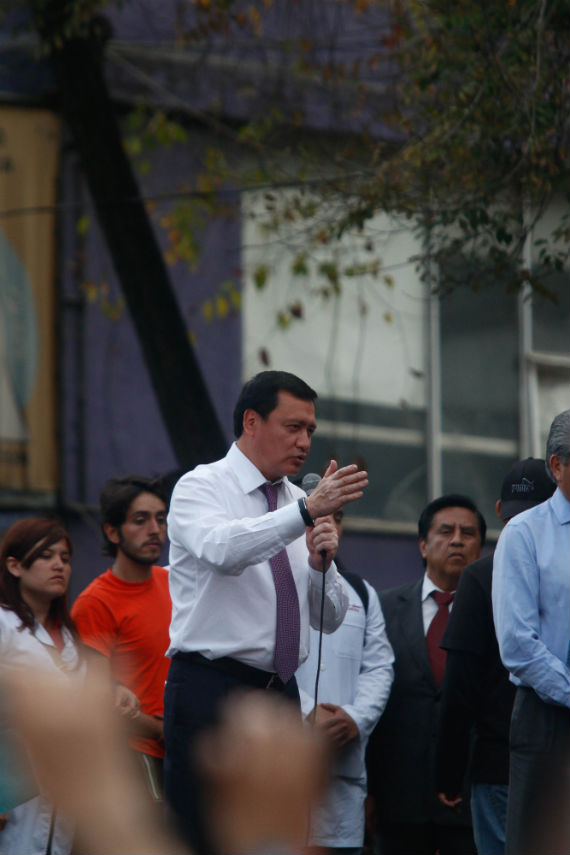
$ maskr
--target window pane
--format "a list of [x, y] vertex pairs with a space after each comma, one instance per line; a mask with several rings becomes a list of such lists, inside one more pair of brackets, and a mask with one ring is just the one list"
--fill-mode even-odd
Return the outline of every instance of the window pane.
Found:
[[515, 440], [518, 436], [517, 308], [516, 297], [507, 293], [503, 283], [487, 280], [480, 292], [476, 293], [466, 288], [460, 288], [440, 301], [441, 333], [442, 396], [442, 432]]
[[545, 455], [546, 441], [552, 420], [557, 414], [570, 407], [570, 368], [562, 368], [540, 367], [538, 371], [538, 382], [539, 410], [538, 414], [540, 434], [540, 458]]
[[567, 355], [570, 351], [570, 274], [566, 273], [549, 277], [545, 285], [552, 291], [555, 299], [551, 300], [542, 296], [535, 296], [533, 303], [533, 350], [559, 353]]
[[[321, 474], [331, 458], [336, 459], [340, 466], [355, 462], [368, 470], [370, 483], [362, 499], [346, 508], [347, 517], [369, 518], [415, 523], [426, 501], [426, 454], [423, 424], [426, 415], [419, 411], [403, 411], [387, 408], [369, 408], [359, 425], [342, 420], [335, 422], [329, 420], [333, 407], [344, 407], [336, 402], [319, 401], [317, 422], [318, 426], [304, 471], [314, 471]], [[375, 418], [370, 420], [371, 410], [375, 410]]]
[[[268, 217], [263, 194], [251, 193], [243, 195], [243, 367], [244, 379], [270, 365], [299, 375], [322, 395], [358, 402], [398, 407], [426, 407], [425, 353], [426, 311], [425, 287], [409, 257], [422, 248], [418, 237], [394, 219], [379, 214], [361, 231], [346, 232], [333, 249], [330, 245], [312, 246], [306, 236], [316, 223], [303, 220], [282, 223], [275, 235], [263, 227]], [[309, 201], [299, 190], [272, 194], [278, 206], [298, 196]], [[326, 205], [319, 203], [318, 221], [326, 222], [330, 214]]]

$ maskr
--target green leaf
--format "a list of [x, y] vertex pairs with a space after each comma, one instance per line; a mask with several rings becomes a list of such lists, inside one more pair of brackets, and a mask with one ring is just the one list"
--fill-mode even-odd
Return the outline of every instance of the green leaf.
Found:
[[78, 220], [76, 224], [76, 233], [80, 236], [85, 236], [90, 228], [90, 218], [88, 214], [83, 214]]
[[259, 265], [255, 270], [253, 276], [255, 287], [259, 290], [263, 289], [267, 283], [269, 274], [269, 269], [264, 265]]

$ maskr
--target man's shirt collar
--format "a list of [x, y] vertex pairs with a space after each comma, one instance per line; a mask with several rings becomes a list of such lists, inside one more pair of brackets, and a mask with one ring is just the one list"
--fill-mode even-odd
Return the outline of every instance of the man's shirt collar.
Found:
[[561, 525], [570, 523], [570, 503], [561, 492], [560, 488], [557, 488], [550, 500], [552, 509], [556, 518]]
[[[227, 458], [229, 464], [236, 477], [241, 488], [245, 494], [250, 494], [267, 482], [267, 480], [248, 457], [239, 449], [235, 441], [228, 451]], [[287, 482], [287, 478], [285, 477], [280, 481], [275, 483]]]
[[425, 602], [431, 595], [435, 591], [442, 591], [442, 589], [437, 586], [429, 576], [426, 569], [424, 574], [422, 586], [422, 602]]

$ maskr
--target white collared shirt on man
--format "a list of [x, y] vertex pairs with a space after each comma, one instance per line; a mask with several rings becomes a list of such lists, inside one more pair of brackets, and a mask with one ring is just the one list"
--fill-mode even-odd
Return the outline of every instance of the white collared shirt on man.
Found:
[[[438, 611], [439, 607], [432, 595], [434, 591], [446, 593], [435, 584], [426, 571], [423, 578], [421, 598], [422, 602], [422, 614], [424, 629], [424, 635], [427, 635], [428, 630], [431, 623]], [[453, 601], [447, 606], [450, 614], [453, 607]]]
[[[259, 488], [267, 481], [262, 474], [234, 443], [225, 458], [214, 463], [199, 466], [182, 477], [174, 489], [168, 516], [170, 587], [173, 609], [168, 657], [180, 652], [197, 652], [209, 658], [230, 657], [257, 668], [272, 672], [275, 636], [276, 594], [269, 558], [286, 547], [299, 598], [301, 625], [299, 663], [304, 661], [309, 651], [309, 625], [318, 626], [322, 574], [309, 566], [305, 536], [306, 528], [296, 500], [305, 493], [284, 477], [276, 511], [268, 513], [265, 496]], [[325, 576], [324, 630], [331, 633], [341, 624], [347, 608], [347, 600], [337, 568], [332, 564]]]

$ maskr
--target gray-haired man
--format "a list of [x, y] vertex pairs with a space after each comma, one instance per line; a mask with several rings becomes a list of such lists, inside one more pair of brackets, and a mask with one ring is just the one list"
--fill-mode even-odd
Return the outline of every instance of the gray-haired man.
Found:
[[511, 725], [510, 784], [507, 814], [506, 851], [510, 855], [525, 855], [568, 852], [570, 848], [570, 827], [567, 813], [570, 739], [570, 679], [569, 656], [570, 622], [570, 413], [570, 408], [556, 416], [551, 425], [546, 447], [546, 467], [558, 487], [550, 500], [512, 519], [502, 532], [495, 554], [493, 581], [493, 610], [502, 660], [517, 688]]

